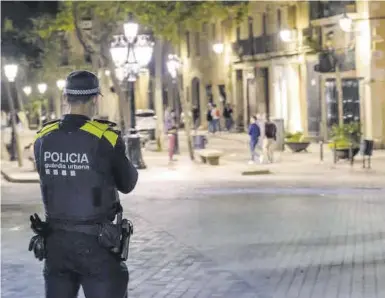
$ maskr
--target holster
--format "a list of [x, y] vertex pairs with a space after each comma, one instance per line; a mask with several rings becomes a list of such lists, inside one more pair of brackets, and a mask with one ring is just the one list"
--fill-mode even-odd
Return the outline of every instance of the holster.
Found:
[[107, 224], [102, 224], [100, 228], [100, 232], [98, 236], [98, 241], [101, 246], [106, 248], [115, 254], [119, 256], [121, 260], [126, 261], [128, 257], [129, 250], [129, 246], [130, 238], [133, 233], [133, 224], [128, 220], [122, 218], [122, 212], [117, 213], [117, 220], [116, 224], [111, 223]]
[[43, 236], [39, 235], [36, 235], [32, 237], [30, 241], [28, 250], [34, 252], [35, 258], [41, 261], [46, 258], [46, 252], [47, 254], [46, 247], [45, 239]]

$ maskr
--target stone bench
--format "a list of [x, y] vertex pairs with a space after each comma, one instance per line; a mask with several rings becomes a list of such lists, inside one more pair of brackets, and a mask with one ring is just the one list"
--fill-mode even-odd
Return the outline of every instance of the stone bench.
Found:
[[210, 165], [219, 165], [219, 160], [222, 155], [222, 152], [217, 150], [207, 149], [197, 150], [198, 155], [201, 157], [202, 162], [206, 164], [207, 163]]

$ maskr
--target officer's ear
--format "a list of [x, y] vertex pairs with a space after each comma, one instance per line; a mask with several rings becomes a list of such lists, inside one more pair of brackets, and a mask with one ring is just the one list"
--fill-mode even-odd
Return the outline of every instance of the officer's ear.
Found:
[[99, 101], [101, 96], [99, 94], [94, 96], [93, 96], [92, 100], [95, 105], [98, 104]]

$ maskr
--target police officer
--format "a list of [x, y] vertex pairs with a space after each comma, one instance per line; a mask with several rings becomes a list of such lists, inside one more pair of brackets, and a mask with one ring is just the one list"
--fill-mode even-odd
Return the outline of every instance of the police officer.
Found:
[[126, 298], [129, 274], [126, 266], [119, 257], [107, 247], [103, 247], [99, 238], [103, 225], [110, 225], [121, 207], [116, 190], [126, 194], [132, 191], [137, 183], [138, 175], [137, 171], [125, 156], [125, 146], [119, 132], [113, 130], [114, 122], [92, 120], [100, 93], [99, 81], [95, 75], [86, 71], [74, 71], [67, 77], [64, 98], [68, 104], [70, 112], [61, 119], [47, 123], [38, 133], [34, 146], [36, 163], [41, 182], [41, 189], [46, 215], [46, 222], [44, 230], [45, 260], [44, 271], [46, 298], [76, 298], [81, 285], [87, 298]]

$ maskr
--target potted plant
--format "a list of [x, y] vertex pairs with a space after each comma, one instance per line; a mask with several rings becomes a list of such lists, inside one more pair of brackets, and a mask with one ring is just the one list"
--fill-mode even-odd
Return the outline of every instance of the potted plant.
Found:
[[307, 150], [307, 149], [310, 144], [310, 143], [304, 136], [302, 132], [297, 132], [295, 133], [287, 133], [285, 137], [285, 145], [286, 145], [294, 152], [308, 151]]
[[348, 124], [338, 125], [333, 125], [331, 133], [331, 142], [329, 143], [329, 147], [333, 152], [336, 151], [337, 157], [339, 159], [348, 159], [350, 155], [350, 150], [352, 150], [352, 158], [359, 152], [360, 144], [361, 133], [360, 124], [357, 122], [352, 122]]

